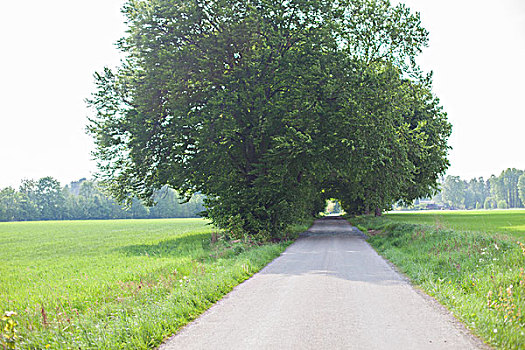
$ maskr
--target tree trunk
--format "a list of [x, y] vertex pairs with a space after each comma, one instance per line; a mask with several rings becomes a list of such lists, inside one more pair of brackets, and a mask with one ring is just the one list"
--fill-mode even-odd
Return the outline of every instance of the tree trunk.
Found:
[[382, 214], [382, 210], [378, 207], [376, 207], [375, 210], [375, 216], [381, 216]]

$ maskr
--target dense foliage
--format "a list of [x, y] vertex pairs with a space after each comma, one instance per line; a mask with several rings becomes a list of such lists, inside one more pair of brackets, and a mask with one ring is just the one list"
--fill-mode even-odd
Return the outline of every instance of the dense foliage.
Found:
[[166, 186], [155, 192], [154, 198], [155, 205], [149, 208], [144, 206], [138, 199], [132, 199], [129, 207], [118, 204], [114, 199], [104, 194], [97, 182], [81, 179], [63, 187], [57, 180], [51, 177], [45, 177], [38, 180], [23, 180], [18, 191], [11, 187], [0, 189], [0, 221], [62, 220], [97, 219], [161, 218], [196, 217], [203, 209], [203, 195], [196, 195], [188, 203], [180, 204], [181, 200], [175, 191]]
[[289, 1], [265, 0], [129, 0], [122, 10], [127, 17], [128, 35], [118, 43], [126, 58], [120, 68], [96, 73], [97, 90], [89, 101], [95, 112], [88, 129], [96, 141], [99, 166], [105, 183], [119, 200], [129, 200], [135, 196], [147, 200], [162, 186], [168, 185], [188, 197], [197, 192], [206, 195], [207, 214], [217, 226], [229, 229], [234, 235], [242, 232], [270, 239], [299, 218], [321, 211], [327, 198], [338, 198], [346, 211], [381, 210], [400, 200], [409, 201], [432, 193], [438, 177], [448, 167], [446, 142], [451, 129], [436, 97], [431, 93], [431, 78], [419, 70], [414, 59], [428, 43], [428, 32], [421, 26], [419, 17], [403, 5], [392, 7], [388, 0], [293, 0]]
[[[441, 181], [440, 190], [432, 199], [436, 204], [448, 209], [494, 209], [521, 208], [525, 207], [525, 171], [513, 168], [508, 168], [498, 176], [493, 175], [485, 181], [482, 177], [464, 180], [457, 176], [447, 176]], [[415, 206], [424, 209], [428, 206], [428, 201], [417, 201]]]

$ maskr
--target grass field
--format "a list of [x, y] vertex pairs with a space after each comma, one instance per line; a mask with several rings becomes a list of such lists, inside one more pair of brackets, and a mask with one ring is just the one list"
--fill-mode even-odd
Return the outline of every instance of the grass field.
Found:
[[388, 259], [410, 277], [412, 281], [447, 307], [468, 327], [485, 341], [496, 348], [511, 349], [525, 349], [525, 256], [524, 233], [520, 228], [524, 223], [524, 211], [510, 211], [426, 212], [391, 214], [379, 218], [371, 217], [350, 218], [351, 222], [359, 227], [370, 236], [368, 241], [379, 253]]
[[211, 227], [202, 219], [166, 219], [152, 220], [74, 221], [0, 223], [0, 312], [13, 311], [18, 314], [12, 317], [18, 324], [18, 346], [22, 348], [119, 348], [140, 349], [151, 348], [161, 343], [163, 339], [194, 318], [238, 284], [257, 271], [282, 252], [286, 244], [274, 244], [255, 246], [239, 243], [232, 244], [223, 242], [211, 244]]
[[429, 211], [407, 212], [392, 212], [386, 215], [387, 218], [394, 221], [439, 226], [457, 230], [496, 233], [503, 233], [510, 234], [517, 238], [525, 239], [525, 210], [478, 210], [476, 211]]

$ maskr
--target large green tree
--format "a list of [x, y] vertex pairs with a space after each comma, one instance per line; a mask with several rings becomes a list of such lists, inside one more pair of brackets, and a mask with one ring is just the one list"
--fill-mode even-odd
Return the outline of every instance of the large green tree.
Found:
[[415, 63], [415, 57], [427, 43], [428, 33], [420, 26], [419, 14], [413, 14], [403, 5], [392, 7], [388, 0], [351, 0], [335, 2], [324, 0], [261, 0], [247, 1], [225, 0], [131, 0], [123, 7], [130, 30], [118, 44], [127, 57], [121, 67], [96, 74], [97, 90], [89, 102], [96, 112], [88, 128], [96, 141], [100, 170], [107, 186], [119, 200], [131, 201], [136, 196], [151, 201], [156, 190], [168, 185], [189, 198], [198, 191], [206, 196], [207, 214], [218, 226], [265, 237], [276, 237], [290, 222], [316, 211], [326, 198], [339, 198], [345, 208], [361, 211], [371, 208], [380, 210], [399, 200], [411, 200], [430, 193], [448, 164], [446, 157], [450, 127], [431, 89], [430, 77], [422, 74]]

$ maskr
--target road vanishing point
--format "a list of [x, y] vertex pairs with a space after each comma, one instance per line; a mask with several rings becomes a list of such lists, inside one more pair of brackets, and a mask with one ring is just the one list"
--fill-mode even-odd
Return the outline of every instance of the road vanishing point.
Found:
[[416, 289], [386, 261], [374, 251], [364, 238], [361, 232], [340, 217], [329, 217], [319, 220], [280, 256], [251, 278], [238, 286], [201, 316], [163, 344], [158, 350], [191, 349], [474, 349], [487, 348], [484, 344], [473, 336], [443, 307], [433, 299]]

